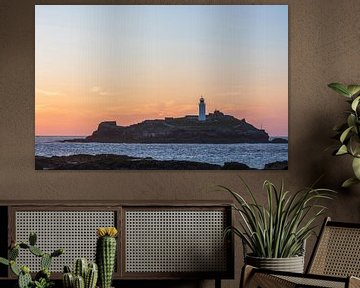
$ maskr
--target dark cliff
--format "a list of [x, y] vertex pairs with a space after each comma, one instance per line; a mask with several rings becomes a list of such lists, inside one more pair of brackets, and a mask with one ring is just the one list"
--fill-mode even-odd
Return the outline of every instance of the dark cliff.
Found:
[[97, 130], [93, 132], [91, 136], [86, 137], [83, 142], [129, 143], [207, 143], [211, 144], [232, 143], [269, 143], [269, 136], [264, 130], [258, 129], [244, 120], [240, 120], [232, 116], [217, 111], [208, 115], [206, 121], [199, 121], [197, 116], [187, 116], [180, 118], [166, 118], [163, 120], [146, 120], [140, 123], [128, 126], [117, 126], [115, 121], [108, 121], [100, 123]]

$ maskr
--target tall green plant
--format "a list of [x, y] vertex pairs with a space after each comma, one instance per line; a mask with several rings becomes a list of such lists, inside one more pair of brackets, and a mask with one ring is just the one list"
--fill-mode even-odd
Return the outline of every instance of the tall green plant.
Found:
[[231, 232], [240, 237], [252, 252], [253, 256], [271, 258], [284, 258], [296, 256], [301, 254], [304, 241], [310, 237], [316, 226], [314, 223], [319, 216], [324, 214], [326, 207], [317, 203], [320, 199], [332, 199], [331, 195], [334, 191], [327, 189], [322, 189], [306, 188], [292, 194], [290, 191], [285, 191], [283, 183], [279, 190], [274, 184], [266, 180], [263, 185], [267, 195], [267, 205], [263, 207], [256, 199], [253, 193], [247, 184], [242, 180], [244, 184], [246, 194], [252, 198], [250, 202], [245, 200], [241, 195], [226, 187], [220, 186], [223, 189], [230, 193], [237, 202], [232, 206], [240, 214], [239, 228], [234, 226], [227, 228], [225, 234]]
[[336, 156], [349, 154], [353, 157], [352, 164], [353, 171], [354, 173], [354, 177], [352, 177], [343, 182], [342, 187], [348, 187], [354, 184], [360, 183], [360, 110], [359, 106], [360, 98], [360, 85], [346, 85], [339, 83], [332, 83], [327, 86], [332, 89], [342, 96], [346, 97], [347, 101], [350, 105], [350, 109], [346, 113], [347, 117], [346, 122], [340, 124], [334, 127], [334, 131], [336, 131], [340, 144], [336, 151], [334, 153]]

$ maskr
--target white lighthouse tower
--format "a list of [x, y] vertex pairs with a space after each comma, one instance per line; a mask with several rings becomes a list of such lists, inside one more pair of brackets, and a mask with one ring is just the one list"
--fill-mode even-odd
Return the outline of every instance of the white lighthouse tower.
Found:
[[203, 97], [200, 98], [199, 107], [199, 113], [198, 120], [201, 121], [205, 121], [206, 119], [206, 105]]

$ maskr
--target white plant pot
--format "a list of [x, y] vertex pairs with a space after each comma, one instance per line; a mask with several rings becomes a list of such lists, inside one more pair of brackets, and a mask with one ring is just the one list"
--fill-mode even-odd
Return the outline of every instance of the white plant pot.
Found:
[[245, 259], [245, 263], [252, 266], [259, 268], [272, 270], [277, 271], [295, 272], [299, 273], [303, 273], [304, 271], [304, 256], [298, 256], [286, 258], [271, 258], [255, 257], [250, 255], [246, 255]]

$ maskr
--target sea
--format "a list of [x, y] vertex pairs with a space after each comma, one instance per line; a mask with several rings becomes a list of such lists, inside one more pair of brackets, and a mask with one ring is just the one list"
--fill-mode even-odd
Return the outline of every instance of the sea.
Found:
[[[88, 154], [92, 155], [103, 154], [109, 154], [124, 155], [143, 158], [148, 157], [158, 160], [182, 160], [199, 162], [203, 162], [222, 165], [226, 162], [236, 162], [243, 163], [252, 168], [260, 169], [264, 168], [265, 164], [280, 161], [288, 160], [288, 144], [257, 143], [253, 144], [244, 143], [236, 144], [152, 144], [106, 143], [88, 143], [60, 142], [69, 139], [81, 139], [85, 137], [65, 136], [35, 136], [35, 156], [67, 156], [77, 154]], [[283, 136], [274, 138], [288, 138]]]

